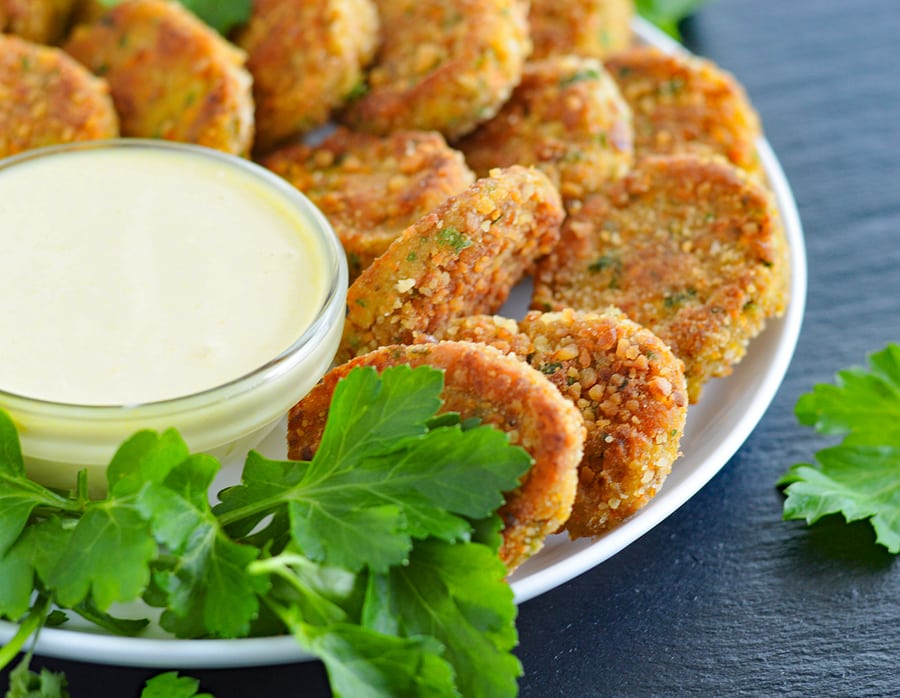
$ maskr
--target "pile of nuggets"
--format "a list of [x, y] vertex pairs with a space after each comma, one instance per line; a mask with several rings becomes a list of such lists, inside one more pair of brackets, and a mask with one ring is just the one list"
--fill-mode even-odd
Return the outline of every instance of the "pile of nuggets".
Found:
[[[541, 548], [547, 535], [564, 530], [573, 538], [601, 535], [626, 520], [656, 495], [676, 459], [688, 409], [711, 378], [727, 375], [768, 320], [785, 312], [789, 249], [755, 149], [761, 132], [757, 116], [734, 78], [706, 60], [640, 46], [633, 36], [631, 0], [254, 0], [251, 19], [224, 39], [176, 3], [159, 0], [127, 0], [108, 10], [89, 0], [0, 0], [0, 141], [0, 157], [51, 143], [124, 136], [184, 140], [255, 159], [298, 187], [325, 212], [345, 246], [351, 274], [345, 330], [334, 370], [289, 413], [289, 456], [308, 459], [318, 446], [335, 383], [354, 366], [431, 365], [445, 369], [444, 409], [503, 429], [533, 456], [534, 464], [499, 512], [504, 522], [502, 558], [510, 571]], [[512, 289], [527, 276], [533, 280], [532, 309], [522, 319], [498, 316]]]

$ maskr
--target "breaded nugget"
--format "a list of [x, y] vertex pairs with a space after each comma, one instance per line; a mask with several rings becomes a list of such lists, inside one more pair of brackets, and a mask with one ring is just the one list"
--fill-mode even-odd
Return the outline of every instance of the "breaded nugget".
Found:
[[0, 158], [41, 146], [71, 142], [111, 138], [118, 135], [118, 122], [107, 84], [59, 49], [38, 45], [11, 35], [0, 35]]
[[549, 378], [579, 409], [584, 419], [587, 431], [583, 458], [579, 465], [577, 495], [566, 528], [572, 538], [594, 536], [614, 528], [645, 505], [661, 487], [679, 453], [679, 444], [685, 423], [688, 401], [683, 365], [660, 338], [615, 310], [598, 313], [579, 312], [569, 309], [556, 313], [529, 312], [519, 326], [533, 343], [535, 349], [528, 360], [531, 365]]
[[653, 47], [636, 47], [608, 58], [604, 64], [618, 84], [633, 113], [636, 155], [692, 152], [704, 155], [720, 155], [749, 172], [761, 173], [761, 165], [756, 150], [756, 142], [761, 134], [760, 122], [741, 85], [728, 73], [707, 60], [693, 56], [667, 54]]
[[95, 22], [78, 26], [64, 46], [67, 51], [96, 74], [104, 76], [108, 80], [124, 136], [155, 138], [195, 143], [235, 154], [246, 154], [251, 144], [253, 131], [253, 106], [250, 75], [243, 66], [243, 53], [178, 4], [161, 0], [128, 0], [112, 8]]
[[248, 54], [247, 66], [253, 77], [253, 91], [256, 108], [256, 150], [262, 152], [285, 140], [326, 123], [334, 109], [340, 106], [362, 83], [364, 66], [372, 59], [378, 39], [378, 16], [373, 0], [254, 0], [251, 19], [234, 39]]
[[631, 114], [615, 83], [597, 59], [572, 56], [561, 56], [526, 64], [521, 83], [497, 115], [458, 143], [470, 165], [480, 177], [493, 168], [517, 164], [538, 166], [559, 187], [564, 201], [581, 197], [600, 188], [607, 182], [623, 175], [631, 165], [633, 155]]
[[571, 54], [603, 58], [612, 53], [626, 49], [632, 42], [631, 22], [635, 12], [633, 0], [531, 0], [529, 18], [533, 47], [532, 60], [557, 55]]
[[691, 402], [698, 400], [703, 384], [712, 377], [727, 375], [744, 354], [749, 340], [762, 330], [767, 318], [784, 313], [787, 290], [786, 245], [775, 219], [776, 211], [766, 191], [741, 171], [721, 160], [705, 160], [692, 155], [646, 157], [622, 180], [611, 185], [605, 193], [589, 196], [580, 210], [569, 213], [558, 247], [538, 265], [532, 308], [557, 311], [567, 307], [594, 310], [614, 305], [659, 336], [684, 361]]
[[410, 344], [418, 333], [437, 334], [455, 318], [498, 311], [516, 282], [531, 268], [537, 258], [548, 253], [557, 242], [563, 213], [558, 193], [542, 172], [516, 166], [492, 172], [491, 177], [480, 179], [462, 193], [449, 199], [409, 228], [348, 288], [346, 322], [337, 360], [342, 361], [387, 344]]
[[39, 44], [54, 44], [62, 39], [70, 18], [74, 10], [77, 0], [0, 0], [0, 32], [10, 33]]
[[437, 132], [398, 132], [386, 137], [357, 133], [339, 128], [318, 146], [298, 144], [277, 151], [262, 160], [262, 164], [283, 177], [309, 197], [322, 211], [335, 229], [347, 254], [351, 281], [390, 245], [404, 230], [448, 198], [461, 192], [473, 183], [474, 176], [459, 152], [450, 148]]
[[506, 356], [491, 347], [465, 342], [442, 342], [415, 346], [387, 346], [362, 356], [333, 370], [288, 415], [288, 456], [295, 459], [309, 459], [319, 444], [332, 394], [338, 380], [356, 366], [372, 366], [379, 370], [401, 364], [433, 366], [445, 370], [442, 411], [459, 413], [463, 419], [476, 418], [509, 433], [512, 442], [522, 446], [534, 458], [534, 464], [498, 512], [504, 523], [500, 558], [511, 571], [542, 547], [545, 537], [559, 528], [569, 516], [576, 488], [576, 467], [581, 458], [584, 428], [580, 414], [542, 375], [513, 356]]
[[520, 79], [530, 45], [527, 23], [527, 5], [519, 0], [377, 0], [382, 27], [381, 46], [367, 80], [367, 92], [351, 104], [344, 117], [357, 129], [382, 134], [402, 129], [438, 130], [451, 140], [470, 132], [478, 124], [494, 116]]
[[688, 401], [683, 364], [656, 335], [626, 318], [620, 311], [610, 308], [598, 313], [568, 309], [555, 313], [529, 312], [520, 323], [496, 317], [477, 316], [454, 322], [442, 336], [449, 339], [485, 342], [505, 352], [511, 351], [545, 375], [580, 410], [587, 428], [575, 504], [566, 528], [572, 538], [592, 536], [611, 530], [646, 504], [658, 492], [677, 457], [685, 423]]

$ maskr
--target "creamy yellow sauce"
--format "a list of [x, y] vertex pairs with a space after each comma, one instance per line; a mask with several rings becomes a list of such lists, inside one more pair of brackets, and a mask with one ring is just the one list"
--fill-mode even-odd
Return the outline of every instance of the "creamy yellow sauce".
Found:
[[248, 173], [219, 161], [193, 154], [124, 148], [79, 151], [38, 158], [0, 171], [0, 390], [43, 400], [88, 405], [145, 403], [186, 395], [230, 382], [265, 364], [294, 342], [312, 322], [327, 292], [320, 245], [296, 210]]

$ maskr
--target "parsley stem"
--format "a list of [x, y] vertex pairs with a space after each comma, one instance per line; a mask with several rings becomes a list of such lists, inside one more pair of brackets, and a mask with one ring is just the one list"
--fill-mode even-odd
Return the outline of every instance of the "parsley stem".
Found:
[[52, 491], [36, 485], [40, 490], [37, 494], [44, 500], [42, 505], [64, 511], [63, 512], [80, 514], [84, 512], [84, 507], [88, 500], [75, 500], [59, 495]]
[[39, 631], [45, 621], [50, 603], [49, 598], [45, 595], [41, 594], [13, 637], [8, 643], [0, 647], [0, 670], [6, 667], [19, 653], [32, 635]]
[[242, 520], [256, 515], [272, 513], [275, 508], [285, 502], [285, 498], [283, 492], [276, 495], [255, 501], [251, 503], [221, 514], [217, 517], [221, 526], [224, 528]]

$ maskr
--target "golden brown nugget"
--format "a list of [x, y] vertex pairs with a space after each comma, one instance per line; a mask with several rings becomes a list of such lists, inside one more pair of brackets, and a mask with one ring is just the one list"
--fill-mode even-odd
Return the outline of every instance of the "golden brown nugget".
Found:
[[618, 84], [633, 113], [636, 155], [691, 152], [703, 155], [720, 155], [739, 167], [753, 173], [761, 173], [761, 166], [756, 149], [756, 143], [761, 134], [760, 121], [740, 84], [728, 73], [706, 59], [685, 55], [670, 55], [651, 47], [636, 47], [608, 58], [604, 64]]
[[459, 195], [450, 198], [405, 231], [349, 288], [347, 299], [347, 317], [337, 359], [338, 363], [383, 345], [412, 343], [417, 334], [439, 334], [453, 319], [474, 314], [497, 312], [515, 284], [533, 265], [536, 259], [548, 253], [557, 243], [563, 213], [558, 193], [546, 177], [537, 170], [515, 167], [494, 171], [490, 177], [480, 179]]
[[236, 154], [246, 154], [250, 148], [253, 132], [253, 106], [250, 75], [243, 66], [243, 53], [178, 4], [159, 0], [129, 0], [112, 8], [95, 22], [77, 26], [63, 48], [92, 71], [108, 80], [124, 136], [155, 138], [194, 143]]
[[0, 35], [0, 158], [35, 148], [70, 142], [112, 138], [118, 136], [118, 122], [107, 84], [95, 76], [61, 50], [35, 44], [11, 35]]
[[321, 210], [332, 224], [347, 253], [351, 281], [373, 262], [404, 230], [448, 198], [463, 191], [474, 182], [474, 176], [459, 152], [449, 147], [437, 132], [398, 132], [385, 137], [356, 133], [340, 128], [318, 146], [296, 145], [281, 149], [262, 160], [262, 164], [283, 177], [309, 197]]
[[480, 177], [495, 167], [506, 167], [514, 164], [533, 165], [542, 170], [560, 190], [564, 201], [580, 198], [603, 187], [606, 182], [620, 177], [631, 167], [633, 156], [631, 113], [616, 84], [597, 59], [561, 56], [527, 64], [521, 82], [497, 115], [458, 143], [470, 165]]
[[576, 405], [584, 418], [587, 432], [583, 458], [579, 465], [577, 495], [566, 529], [572, 538], [595, 536], [616, 527], [652, 499], [662, 485], [679, 453], [679, 445], [685, 423], [688, 400], [683, 364], [658, 336], [614, 310], [598, 313], [579, 312], [569, 309], [556, 313], [530, 312], [520, 324], [521, 331], [531, 339], [535, 348], [527, 361], [555, 384], [561, 393]]
[[527, 25], [527, 5], [518, 0], [377, 0], [382, 28], [381, 46], [368, 76], [366, 93], [351, 104], [344, 116], [356, 129], [383, 134], [402, 129], [438, 130], [451, 140], [463, 135], [496, 114], [520, 79], [525, 61], [531, 47]]
[[459, 412], [463, 419], [475, 418], [509, 433], [511, 442], [521, 446], [535, 459], [532, 466], [498, 512], [504, 524], [500, 558], [511, 571], [541, 548], [547, 535], [557, 530], [569, 516], [576, 489], [576, 466], [581, 458], [584, 430], [580, 414], [541, 374], [514, 357], [504, 355], [492, 347], [464, 342], [442, 342], [427, 345], [383, 347], [334, 369], [288, 414], [288, 456], [293, 459], [309, 459], [319, 445], [332, 395], [337, 381], [357, 366], [372, 366], [380, 371], [387, 367], [403, 364], [414, 366], [429, 365], [445, 371], [442, 412]]
[[62, 39], [78, 0], [0, 0], [0, 32], [10, 33], [39, 44], [54, 44]]
[[573, 538], [594, 536], [613, 529], [646, 504], [658, 492], [678, 455], [688, 404], [683, 364], [656, 335], [626, 318], [620, 311], [611, 308], [600, 312], [586, 312], [569, 309], [555, 313], [529, 312], [520, 323], [498, 317], [476, 316], [456, 322], [442, 335], [449, 339], [486, 342], [504, 352], [511, 351], [542, 373], [580, 410], [586, 426], [585, 452], [579, 466], [579, 482], [573, 511], [565, 527]]
[[248, 54], [247, 66], [253, 77], [253, 91], [256, 108], [256, 151], [264, 152], [280, 142], [326, 123], [332, 114], [363, 82], [363, 67], [372, 59], [378, 39], [378, 19], [375, 4], [370, 0], [254, 0], [251, 19], [234, 39]]
[[615, 306], [659, 336], [684, 361], [690, 400], [698, 400], [703, 384], [713, 377], [727, 375], [743, 356], [750, 339], [762, 331], [767, 318], [783, 314], [787, 292], [787, 266], [784, 239], [775, 218], [776, 211], [766, 191], [735, 167], [720, 160], [704, 160], [692, 155], [647, 157], [625, 178], [611, 185], [607, 192], [590, 196], [581, 209], [569, 214], [557, 249], [539, 264], [532, 308], [557, 311], [568, 307], [592, 310]]
[[635, 12], [633, 0], [531, 0], [529, 18], [533, 45], [532, 60], [553, 56], [570, 54], [602, 58], [629, 47], [633, 39], [631, 22]]

